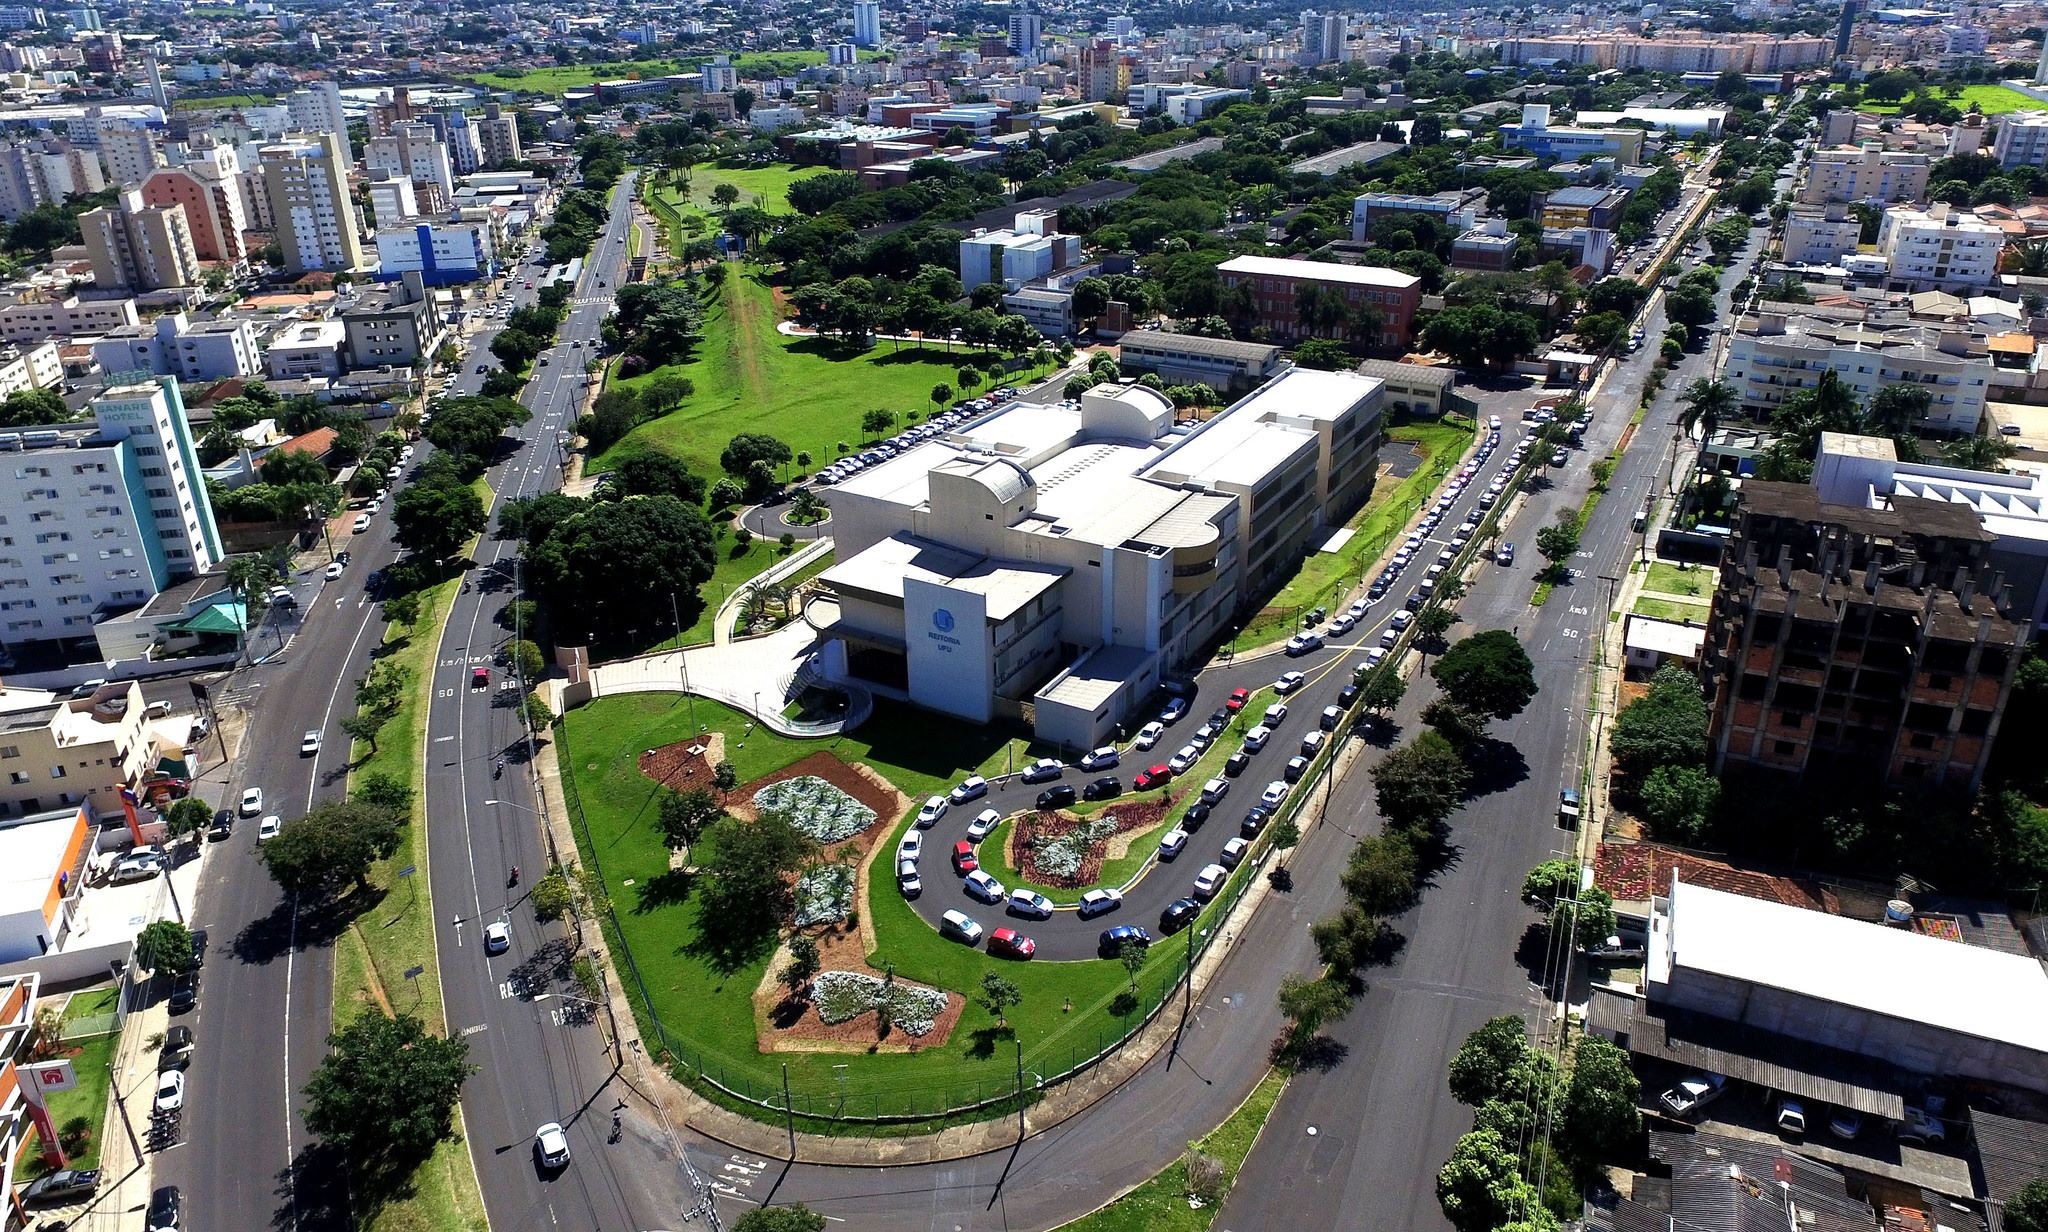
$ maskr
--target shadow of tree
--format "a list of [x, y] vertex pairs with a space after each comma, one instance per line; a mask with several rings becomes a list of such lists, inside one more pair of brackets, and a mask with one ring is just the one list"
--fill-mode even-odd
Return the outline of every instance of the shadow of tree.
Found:
[[1275, 1065], [1298, 1072], [1309, 1070], [1328, 1073], [1348, 1057], [1348, 1046], [1327, 1036], [1319, 1034], [1304, 1041], [1294, 1042], [1286, 1034], [1275, 1041], [1271, 1050], [1271, 1059]]
[[988, 1060], [993, 1056], [997, 1043], [1013, 1038], [1014, 1029], [1008, 1027], [989, 1026], [976, 1029], [971, 1033], [969, 1045], [965, 1054], [976, 1060]]
[[387, 898], [387, 891], [376, 887], [356, 888], [340, 899], [301, 905], [295, 926], [291, 901], [282, 898], [269, 914], [246, 925], [232, 940], [230, 950], [239, 962], [263, 965], [282, 957], [294, 948], [303, 950], [328, 946], [355, 920], [373, 910]]
[[639, 896], [632, 910], [639, 914], [682, 904], [691, 893], [697, 874], [688, 870], [674, 869], [645, 880], [636, 888]]
[[1520, 785], [1530, 777], [1530, 767], [1516, 745], [1489, 735], [1475, 742], [1466, 759], [1473, 772], [1467, 799], [1474, 799], [1509, 790]]
[[769, 1015], [771, 1025], [779, 1030], [787, 1030], [801, 1021], [810, 1008], [810, 1001], [791, 996], [785, 996], [774, 1006]]

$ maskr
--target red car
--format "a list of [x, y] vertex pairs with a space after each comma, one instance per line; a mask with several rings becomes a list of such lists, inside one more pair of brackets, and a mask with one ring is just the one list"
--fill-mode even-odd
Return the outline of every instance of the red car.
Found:
[[974, 844], [964, 840], [956, 843], [953, 851], [952, 862], [957, 874], [963, 876], [978, 869], [978, 862], [976, 858]]
[[1172, 778], [1172, 771], [1167, 764], [1156, 764], [1138, 773], [1132, 780], [1132, 791], [1142, 791], [1154, 787], [1162, 787]]
[[487, 688], [489, 684], [489, 672], [487, 668], [481, 667], [475, 667], [472, 672], [471, 682], [473, 688]]
[[1035, 952], [1035, 941], [1011, 928], [999, 928], [990, 933], [986, 949], [991, 955], [1021, 959], [1030, 959]]
[[1249, 700], [1250, 692], [1247, 688], [1239, 688], [1232, 691], [1225, 703], [1225, 709], [1233, 713], [1242, 710]]

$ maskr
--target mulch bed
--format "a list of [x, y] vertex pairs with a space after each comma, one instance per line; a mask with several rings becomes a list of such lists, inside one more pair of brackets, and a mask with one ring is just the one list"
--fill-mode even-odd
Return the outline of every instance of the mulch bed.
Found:
[[[714, 733], [704, 738], [693, 738], [645, 751], [638, 757], [638, 767], [643, 774], [666, 787], [679, 793], [702, 787], [715, 792], [712, 782], [720, 734]], [[691, 753], [692, 748], [704, 748], [704, 753]]]
[[[754, 997], [758, 1044], [761, 1052], [804, 1051], [849, 1051], [908, 1052], [944, 1045], [964, 1012], [966, 1001], [960, 993], [939, 989], [947, 994], [947, 1007], [935, 1018], [933, 1029], [918, 1038], [893, 1029], [885, 1038], [877, 1035], [877, 1017], [871, 1011], [839, 1024], [825, 1024], [809, 1001], [791, 1001], [774, 977], [787, 960], [786, 951], [780, 951]], [[866, 963], [867, 948], [860, 930], [843, 924], [808, 930], [808, 935], [818, 944], [821, 970], [841, 970], [876, 976], [882, 975]]]
[[[1112, 848], [1123, 846], [1117, 842], [1119, 836], [1158, 825], [1171, 805], [1171, 799], [1162, 802], [1155, 796], [1112, 805], [1086, 820], [1063, 812], [1030, 812], [1021, 817], [1011, 831], [1009, 856], [1011, 865], [1032, 883], [1071, 890], [1094, 885]], [[1035, 839], [1060, 837], [1088, 821], [1113, 820], [1118, 824], [1116, 832], [1090, 847], [1076, 873], [1071, 877], [1054, 874], [1040, 867]]]

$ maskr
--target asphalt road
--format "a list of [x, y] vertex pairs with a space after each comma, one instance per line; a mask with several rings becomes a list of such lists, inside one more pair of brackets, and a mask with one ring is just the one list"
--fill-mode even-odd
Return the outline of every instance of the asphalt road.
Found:
[[[1447, 1228], [1434, 1196], [1434, 1174], [1471, 1123], [1470, 1111], [1451, 1099], [1444, 1080], [1449, 1060], [1466, 1035], [1491, 1016], [1514, 1013], [1537, 1025], [1550, 1014], [1537, 989], [1544, 955], [1534, 916], [1517, 898], [1527, 868], [1571, 847], [1572, 836], [1554, 825], [1559, 789], [1580, 786], [1589, 746], [1588, 690], [1613, 587], [1641, 543], [1630, 519], [1669, 474], [1676, 392], [1712, 368], [1711, 347], [1687, 354], [1625, 453], [1584, 534], [1573, 577], [1541, 609], [1528, 606], [1540, 557], [1516, 572], [1484, 571], [1459, 613], [1471, 629], [1512, 628], [1531, 655], [1541, 691], [1528, 710], [1494, 730], [1504, 747], [1467, 806], [1452, 822], [1452, 852], [1414, 910], [1393, 925], [1406, 942], [1388, 967], [1365, 973], [1369, 990], [1352, 1014], [1328, 1030], [1343, 1056], [1331, 1069], [1298, 1075], [1278, 1105], [1216, 1222], [1220, 1231], [1296, 1226], [1306, 1210], [1342, 1211], [1352, 1227]], [[1521, 504], [1503, 535], [1523, 541], [1582, 500], [1591, 482], [1585, 463], [1612, 450], [1634, 409], [1654, 352], [1647, 346], [1623, 365], [1596, 402], [1586, 448], [1563, 481]], [[1367, 775], [1354, 772], [1339, 784], [1333, 813], [1367, 832], [1379, 826]], [[1431, 689], [1416, 688], [1398, 715], [1404, 737], [1415, 730]], [[1755, 241], [1723, 278], [1721, 306], [1753, 255]], [[1651, 339], [1665, 327], [1660, 311], [1648, 324]]]
[[[1220, 664], [1200, 673], [1187, 713], [1148, 751], [1125, 742], [1119, 767], [1090, 773], [1070, 765], [1058, 776], [1027, 784], [1020, 774], [991, 779], [986, 797], [951, 806], [930, 828], [922, 831], [921, 894], [911, 905], [934, 928], [942, 912], [957, 908], [991, 929], [1011, 926], [1035, 940], [1040, 961], [1095, 958], [1101, 931], [1118, 924], [1138, 924], [1163, 941], [1162, 911], [1174, 900], [1194, 894], [1193, 880], [1209, 864], [1219, 862], [1229, 840], [1259, 832], [1241, 828], [1245, 817], [1271, 783], [1282, 783], [1286, 761], [1303, 752], [1303, 737], [1320, 729], [1320, 715], [1352, 680], [1352, 666], [1363, 661], [1366, 649], [1378, 646], [1395, 613], [1406, 612], [1405, 602], [1466, 517], [1484, 520], [1476, 502], [1489, 481], [1506, 471], [1511, 448], [1534, 428], [1503, 415], [1502, 439], [1386, 594], [1370, 606], [1357, 627], [1318, 650], [1298, 657], [1270, 654]], [[1045, 919], [975, 898], [953, 866], [952, 853], [978, 815], [990, 809], [1009, 817], [1033, 810], [1038, 793], [1059, 783], [1079, 788], [1103, 776], [1115, 777], [1126, 790], [1139, 770], [1168, 762], [1239, 687], [1251, 693], [1238, 722], [1233, 722], [1216, 743], [1250, 753], [1249, 764], [1237, 778], [1223, 777], [1228, 789], [1176, 858], [1151, 857], [1124, 891], [1121, 907], [1089, 919], [1064, 906]], [[1286, 713], [1262, 749], [1253, 752], [1240, 731], [1260, 724], [1270, 705], [1284, 705]], [[1175, 779], [1174, 794], [1202, 791], [1205, 781], [1192, 773]], [[1279, 676], [1299, 671], [1306, 680], [1284, 697], [1274, 688]], [[1544, 390], [1519, 389], [1521, 407], [1530, 405]], [[1200, 773], [1223, 776], [1219, 760], [1200, 766]]]

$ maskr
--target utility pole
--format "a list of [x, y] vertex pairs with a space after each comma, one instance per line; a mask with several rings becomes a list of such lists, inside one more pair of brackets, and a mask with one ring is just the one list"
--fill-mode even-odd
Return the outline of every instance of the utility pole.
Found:
[[1024, 1074], [1021, 1059], [1021, 1037], [1013, 1028], [1012, 1032], [1013, 1044], [1015, 1048], [1018, 1133], [1020, 1146], [1026, 1135], [1025, 1115]]
[[782, 1080], [785, 1105], [785, 1117], [791, 1161], [795, 1160], [797, 1152], [796, 1139], [794, 1130], [793, 1111], [787, 1068], [787, 1063], [782, 1063]]

